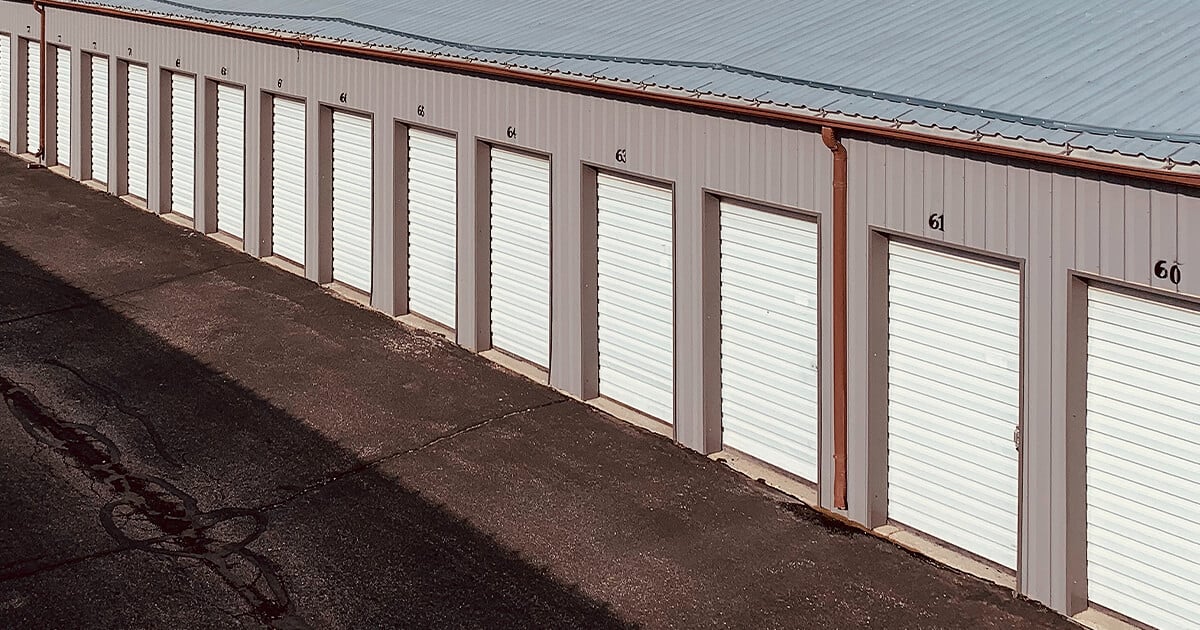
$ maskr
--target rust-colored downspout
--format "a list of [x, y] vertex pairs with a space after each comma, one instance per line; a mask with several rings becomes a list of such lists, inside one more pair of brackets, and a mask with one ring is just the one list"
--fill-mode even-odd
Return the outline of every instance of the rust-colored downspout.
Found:
[[821, 135], [824, 144], [832, 151], [833, 165], [832, 194], [833, 218], [832, 234], [833, 282], [833, 417], [834, 470], [834, 508], [847, 509], [846, 413], [847, 405], [847, 231], [847, 152], [833, 128], [822, 126]]
[[47, 71], [46, 56], [47, 45], [46, 40], [46, 15], [45, 6], [40, 2], [35, 1], [32, 6], [39, 14], [40, 21], [39, 64], [39, 146], [34, 154], [39, 160], [41, 165], [45, 166], [46, 124], [46, 75]]

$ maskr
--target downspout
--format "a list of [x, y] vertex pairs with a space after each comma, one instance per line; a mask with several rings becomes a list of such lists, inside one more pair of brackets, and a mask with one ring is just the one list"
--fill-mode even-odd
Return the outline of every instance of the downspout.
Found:
[[46, 14], [45, 7], [42, 3], [34, 0], [33, 7], [40, 15], [39, 71], [39, 147], [34, 154], [39, 160], [39, 166], [45, 166], [46, 126], [46, 96], [47, 62], [46, 53], [47, 49], [46, 38]]
[[832, 198], [833, 222], [832, 230], [833, 284], [833, 394], [834, 508], [843, 510], [847, 509], [847, 462], [846, 452], [847, 412], [847, 231], [847, 153], [833, 127], [822, 127], [821, 136], [824, 143], [831, 151], [833, 160]]

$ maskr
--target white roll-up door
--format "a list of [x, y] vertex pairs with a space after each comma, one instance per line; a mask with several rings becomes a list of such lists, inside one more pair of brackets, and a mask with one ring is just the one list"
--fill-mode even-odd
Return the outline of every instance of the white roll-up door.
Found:
[[171, 211], [187, 217], [194, 217], [195, 205], [195, 180], [196, 176], [195, 157], [196, 113], [195, 109], [196, 95], [195, 79], [190, 76], [175, 73], [171, 75], [171, 186], [170, 191]]
[[550, 366], [550, 162], [546, 159], [492, 147], [490, 171], [491, 253], [490, 291], [491, 333], [493, 346], [544, 367]]
[[64, 48], [54, 48], [55, 64], [56, 73], [55, 92], [56, 105], [55, 128], [56, 163], [66, 166], [70, 166], [71, 158], [71, 52]]
[[40, 64], [40, 50], [38, 42], [31, 40], [25, 40], [27, 56], [26, 73], [26, 103], [27, 107], [26, 116], [26, 145], [28, 153], [37, 153], [40, 149]]
[[306, 114], [304, 102], [280, 97], [273, 97], [272, 122], [272, 207], [273, 253], [303, 266], [305, 260], [306, 156]]
[[244, 237], [245, 189], [245, 97], [243, 88], [218, 83], [216, 90], [216, 194], [217, 229], [240, 239]]
[[143, 66], [129, 65], [127, 76], [128, 83], [127, 100], [127, 164], [128, 194], [147, 200], [148, 172], [148, 84], [147, 68]]
[[1090, 601], [1157, 628], [1200, 628], [1200, 311], [1091, 287], [1089, 291], [1086, 436], [1088, 593]]
[[818, 242], [815, 222], [722, 201], [720, 207], [721, 321], [721, 387], [723, 444], [812, 481], [817, 481], [818, 423], [818, 327]]
[[1020, 416], [1020, 279], [1018, 270], [892, 241], [889, 248], [888, 435], [888, 517], [1006, 567], [1015, 569], [1017, 556], [1019, 458], [1015, 438]]
[[91, 116], [90, 145], [91, 179], [99, 182], [108, 183], [109, 103], [109, 61], [106, 57], [90, 56], [91, 82], [90, 106]]
[[10, 87], [11, 76], [10, 65], [10, 46], [11, 39], [8, 34], [0, 33], [0, 141], [11, 142], [10, 133], [11, 125], [10, 118], [11, 118], [9, 101], [11, 92]]
[[408, 159], [408, 225], [409, 237], [408, 274], [409, 308], [412, 312], [451, 328], [455, 328], [456, 288], [456, 229], [457, 223], [456, 138], [410, 127]]
[[371, 289], [373, 183], [372, 166], [372, 122], [369, 117], [334, 110], [332, 159], [333, 173], [333, 280], [369, 293]]
[[598, 326], [600, 394], [673, 424], [673, 303], [672, 194], [670, 190], [602, 173], [598, 177]]

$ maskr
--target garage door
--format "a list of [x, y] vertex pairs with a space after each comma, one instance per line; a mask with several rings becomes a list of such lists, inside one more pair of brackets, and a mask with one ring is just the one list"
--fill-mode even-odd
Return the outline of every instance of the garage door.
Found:
[[490, 301], [492, 345], [543, 367], [549, 367], [550, 357], [550, 162], [546, 159], [493, 147], [491, 151], [491, 178], [490, 195], [491, 217]]
[[11, 142], [10, 134], [11, 124], [10, 106], [9, 101], [11, 92], [10, 88], [11, 74], [10, 69], [11, 39], [8, 34], [0, 33], [0, 141]]
[[721, 315], [721, 387], [723, 444], [812, 481], [817, 481], [818, 422], [817, 337], [817, 231], [815, 222], [723, 201], [720, 205]]
[[195, 81], [193, 77], [179, 74], [171, 74], [171, 186], [170, 191], [171, 211], [187, 217], [194, 217], [195, 203], [195, 123], [196, 119], [195, 104]]
[[218, 84], [216, 91], [216, 195], [217, 229], [239, 239], [244, 237], [245, 186], [245, 96], [242, 88]]
[[1200, 628], [1200, 312], [1092, 287], [1089, 293], [1087, 404], [1087, 530], [1088, 594], [1093, 602], [1159, 628]]
[[1015, 570], [1017, 553], [1018, 460], [1015, 437], [1020, 415], [1020, 282], [1018, 270], [894, 242], [890, 246], [889, 273], [888, 374], [889, 518], [1001, 565]]
[[90, 108], [91, 116], [90, 145], [91, 179], [99, 182], [108, 183], [109, 91], [109, 61], [106, 57], [90, 56], [91, 82]]
[[372, 222], [373, 191], [372, 186], [372, 123], [370, 118], [336, 110], [333, 114], [333, 279], [369, 294], [371, 290]]
[[148, 166], [148, 83], [147, 70], [145, 66], [128, 65], [127, 124], [127, 165], [128, 193], [143, 200], [147, 200]]
[[306, 156], [306, 117], [304, 102], [274, 96], [272, 115], [272, 207], [273, 253], [303, 266], [305, 259]]
[[30, 40], [25, 40], [27, 56], [26, 73], [26, 103], [27, 107], [26, 118], [26, 145], [28, 153], [37, 153], [40, 149], [40, 51], [38, 42]]
[[456, 148], [455, 137], [409, 128], [408, 227], [409, 231], [408, 282], [410, 311], [451, 328], [455, 327], [456, 287], [456, 229], [457, 223]]
[[56, 103], [55, 129], [56, 149], [56, 163], [66, 166], [70, 166], [71, 158], [71, 66], [70, 51], [62, 48], [54, 48], [56, 75], [55, 95]]
[[598, 178], [598, 322], [600, 394], [668, 422], [673, 422], [673, 332], [672, 195], [671, 190], [601, 173]]

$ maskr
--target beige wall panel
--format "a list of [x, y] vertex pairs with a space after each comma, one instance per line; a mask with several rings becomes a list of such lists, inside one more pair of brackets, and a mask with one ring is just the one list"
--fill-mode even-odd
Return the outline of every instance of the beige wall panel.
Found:
[[[872, 513], [877, 511], [878, 502], [873, 500], [879, 485], [874, 479], [887, 462], [858, 459], [869, 452], [869, 426], [872, 420], [867, 374], [870, 354], [866, 336], [860, 333], [868, 328], [869, 318], [865, 306], [869, 301], [868, 279], [870, 242], [866, 226], [883, 222], [884, 186], [880, 185], [884, 171], [883, 146], [852, 139], [844, 142], [848, 156], [847, 223], [849, 236], [847, 242], [847, 303], [852, 306], [847, 309], [847, 451], [850, 462], [847, 473], [848, 505], [850, 516], [873, 527], [882, 523], [872, 521]], [[830, 498], [832, 488], [827, 487], [823, 489]]]
[[1021, 496], [1025, 506], [1020, 518], [1023, 541], [1020, 550], [1021, 590], [1030, 593], [1048, 593], [1051, 589], [1053, 535], [1051, 526], [1057, 509], [1053, 503], [1053, 415], [1054, 356], [1049, 350], [1054, 342], [1053, 315], [1056, 283], [1052, 256], [1054, 224], [1052, 209], [1052, 175], [1044, 171], [1024, 171], [1017, 178], [1025, 193], [1014, 198], [1018, 211], [1012, 214], [1028, 218], [1027, 237], [1014, 233], [1009, 244], [1021, 243], [1031, 252], [1041, 253], [1027, 257], [1024, 276], [1024, 332], [1026, 343], [1024, 354], [1023, 396], [1025, 405], [1022, 429]]
[[1177, 249], [1178, 260], [1181, 270], [1181, 281], [1178, 287], [1179, 291], [1194, 296], [1200, 296], [1200, 193], [1193, 192], [1193, 195], [1181, 195], [1179, 199]]
[[966, 160], [960, 156], [951, 154], [943, 157], [942, 194], [942, 208], [940, 212], [943, 216], [943, 223], [942, 240], [951, 243], [963, 244], [965, 238], [966, 178]]
[[[1070, 571], [1068, 556], [1068, 528], [1064, 526], [1062, 512], [1071, 494], [1065, 481], [1067, 473], [1067, 424], [1059, 420], [1066, 417], [1067, 407], [1062, 376], [1067, 373], [1067, 320], [1061, 297], [1066, 294], [1070, 281], [1067, 271], [1060, 267], [1070, 267], [1075, 258], [1076, 216], [1075, 177], [1055, 172], [1051, 177], [1052, 196], [1050, 205], [1052, 250], [1052, 295], [1059, 298], [1051, 301], [1052, 319], [1049, 334], [1050, 344], [1052, 389], [1049, 433], [1050, 457], [1048, 511], [1055, 516], [1043, 520], [1039, 526], [1049, 528], [1049, 589], [1040, 592], [1046, 593], [1050, 604], [1061, 611], [1067, 604], [1067, 590], [1061, 580], [1053, 577], [1067, 575]], [[1040, 433], [1031, 425], [1027, 430], [1032, 436]], [[1035, 521], [1026, 513], [1023, 518], [1027, 524]], [[1027, 532], [1042, 531], [1034, 524]]]
[[1006, 231], [1007, 237], [1005, 252], [1014, 257], [1024, 258], [1029, 254], [1030, 246], [1031, 204], [1035, 201], [1031, 198], [1030, 183], [1030, 171], [1024, 168], [1009, 165], [1006, 169], [1007, 183], [1007, 200], [1003, 212], [1007, 221]]
[[[945, 199], [946, 163], [953, 159], [938, 153], [922, 152], [918, 157], [923, 161], [921, 174], [922, 190], [919, 210], [913, 210], [914, 218], [910, 219], [910, 228], [923, 234], [928, 238], [945, 241], [946, 237], [944, 222], [946, 203]], [[936, 229], [930, 225], [930, 217], [935, 214], [942, 215], [942, 229]]]
[[[867, 221], [872, 225], [887, 225], [887, 209], [889, 189], [889, 185], [879, 185], [885, 182], [888, 170], [887, 163], [887, 145], [875, 143], [862, 143], [862, 152], [856, 151], [850, 155], [849, 159], [859, 168], [863, 169], [862, 175], [873, 185], [864, 186], [867, 217]], [[849, 179], [858, 176], [857, 169], [850, 169]], [[865, 158], [866, 164], [861, 164]], [[893, 182], [891, 189], [896, 186]]]
[[1116, 278], [1125, 278], [1125, 214], [1124, 199], [1125, 187], [1109, 181], [1100, 181], [1099, 215], [1100, 245], [1099, 250], [1100, 258], [1099, 271], [1101, 275]]
[[884, 189], [884, 201], [883, 224], [898, 229], [903, 229], [904, 218], [905, 168], [905, 148], [895, 145], [886, 145], [884, 152], [884, 169], [883, 173]]
[[[1149, 195], [1150, 213], [1149, 211], [1150, 247], [1148, 259], [1152, 261], [1161, 260], [1178, 260], [1178, 210], [1180, 197], [1176, 193], [1160, 190], [1150, 190]], [[1175, 290], [1175, 285], [1168, 279], [1161, 279], [1154, 276], [1151, 269], [1149, 282], [1155, 287], [1166, 290]]]
[[985, 163], [981, 161], [968, 159], [965, 165], [965, 177], [964, 181], [965, 195], [964, 212], [962, 218], [964, 235], [962, 241], [958, 244], [977, 249], [982, 249], [986, 248], [986, 177], [987, 172]]
[[1151, 227], [1150, 206], [1150, 189], [1124, 185], [1123, 218], [1124, 247], [1122, 266], [1126, 280], [1145, 285], [1151, 285], [1153, 262], [1150, 252], [1150, 231]]
[[1074, 181], [1075, 205], [1075, 268], [1081, 272], [1100, 273], [1100, 245], [1101, 241], [1100, 228], [1101, 224], [1100, 207], [1100, 181], [1093, 179], [1080, 178]]
[[994, 252], [1006, 252], [1008, 240], [1008, 170], [1004, 164], [989, 161], [985, 163], [984, 184], [984, 240], [983, 249]]
[[924, 162], [925, 152], [910, 148], [904, 148], [903, 210], [902, 208], [904, 230], [911, 233], [925, 233], [927, 227], [926, 222], [923, 218], [924, 178], [925, 167]]

